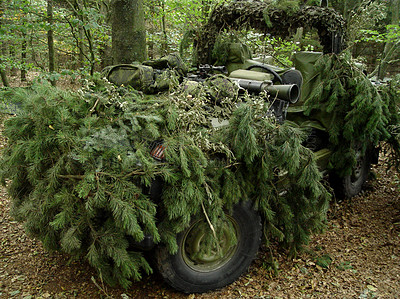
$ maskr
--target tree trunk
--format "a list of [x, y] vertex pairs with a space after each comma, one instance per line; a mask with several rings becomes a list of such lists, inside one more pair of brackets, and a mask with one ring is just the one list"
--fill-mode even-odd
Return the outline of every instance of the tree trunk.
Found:
[[113, 64], [130, 63], [136, 61], [140, 62], [146, 60], [147, 56], [146, 49], [146, 35], [144, 17], [143, 0], [112, 0], [112, 37], [113, 59]]
[[161, 47], [161, 51], [162, 55], [166, 55], [168, 51], [168, 38], [166, 26], [166, 15], [165, 4], [165, 0], [162, 0], [161, 3], [162, 14], [161, 23], [161, 29], [163, 34], [163, 38]]
[[79, 25], [79, 33], [78, 42], [79, 58], [78, 56], [79, 62], [79, 67], [83, 69], [84, 67], [84, 41], [83, 43], [84, 37], [84, 29], [82, 25]]
[[[9, 86], [8, 80], [7, 78], [5, 69], [1, 67], [2, 61], [2, 56], [4, 52], [4, 42], [1, 42], [0, 45], [0, 74], [3, 85], [7, 87]], [[0, 0], [0, 27], [2, 26], [3, 20], [3, 15], [4, 9], [3, 0]]]
[[[85, 15], [88, 10], [88, 3], [84, 0], [82, 4], [76, 0], [72, 2], [67, 0], [67, 2], [74, 14], [74, 16], [80, 20], [80, 23], [77, 30], [75, 26], [70, 23], [69, 24], [79, 52], [78, 55], [78, 67], [83, 68], [85, 64], [85, 58], [89, 61], [90, 65], [90, 73], [91, 77], [94, 73], [95, 65], [96, 62], [92, 36], [91, 29], [83, 25], [90, 21], [88, 19]], [[87, 46], [88, 56], [86, 53], [86, 49], [84, 41], [85, 37], [88, 43]]]
[[[50, 28], [47, 32], [48, 46], [49, 68], [49, 72], [51, 73], [55, 71], [55, 59], [54, 40], [52, 27], [53, 23], [53, 0], [47, 0], [47, 20], [49, 24]], [[56, 80], [52, 79], [50, 81], [52, 85], [52, 86], [56, 86]]]
[[343, 16], [346, 21], [348, 21], [349, 15], [349, 13], [348, 0], [344, 0], [343, 9]]
[[[5, 50], [8, 51], [9, 59], [12, 61], [16, 61], [18, 60], [16, 52], [17, 43], [15, 41], [9, 42], [8, 47], [9, 48]], [[9, 71], [10, 75], [13, 76], [17, 76], [18, 74], [18, 68], [14, 65], [12, 65]]]
[[26, 33], [23, 33], [22, 36], [23, 36], [23, 40], [21, 46], [21, 60], [22, 64], [21, 73], [21, 80], [22, 82], [26, 81], [26, 67], [27, 59], [26, 61], [27, 55], [27, 48]]
[[0, 75], [2, 80], [2, 82], [5, 87], [9, 87], [9, 83], [5, 72], [2, 68], [0, 71]]
[[[389, 63], [388, 63], [392, 58], [396, 50], [399, 45], [399, 41], [387, 41], [385, 45], [384, 50], [382, 54], [382, 57], [381, 62], [378, 68], [378, 74], [377, 76], [379, 80], [383, 80], [386, 75], [386, 73]], [[400, 0], [391, 0], [390, 10], [392, 14], [391, 23], [391, 24], [396, 25], [400, 24], [399, 23]]]
[[202, 0], [202, 20], [203, 24], [206, 24], [208, 16], [210, 11], [211, 5], [211, 1], [209, 0]]

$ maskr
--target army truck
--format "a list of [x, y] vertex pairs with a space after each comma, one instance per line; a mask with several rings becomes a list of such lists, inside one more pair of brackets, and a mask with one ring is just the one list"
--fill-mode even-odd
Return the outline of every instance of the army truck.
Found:
[[[329, 140], [330, 123], [333, 119], [331, 115], [318, 110], [306, 115], [304, 104], [312, 89], [323, 80], [314, 65], [324, 54], [317, 52], [299, 52], [294, 55], [294, 68], [286, 69], [264, 63], [250, 57], [234, 57], [248, 52], [245, 47], [241, 44], [232, 44], [231, 58], [234, 62], [228, 61], [227, 65], [222, 66], [200, 65], [197, 71], [188, 75], [183, 84], [191, 86], [214, 76], [226, 76], [227, 83], [233, 83], [250, 95], [265, 95], [265, 101], [270, 102], [270, 112], [278, 123], [290, 121], [302, 126], [309, 135], [304, 144], [313, 151], [317, 159], [320, 170], [324, 172], [334, 188], [336, 198], [351, 197], [359, 193], [368, 176], [370, 164], [376, 161], [376, 151], [372, 144], [365, 146], [360, 145], [355, 148], [355, 162], [350, 173], [343, 175], [329, 164], [332, 153], [332, 146]], [[225, 231], [211, 250], [206, 253], [203, 250], [205, 236], [211, 233], [208, 221], [203, 216], [192, 221], [190, 225], [177, 235], [178, 250], [177, 254], [171, 254], [164, 245], [155, 246], [149, 236], [137, 246], [146, 250], [155, 249], [156, 266], [164, 278], [171, 286], [184, 292], [204, 292], [222, 287], [236, 280], [249, 266], [257, 254], [262, 239], [263, 219], [250, 202], [241, 202], [228, 214], [223, 225]], [[137, 67], [117, 66], [108, 71], [108, 79], [118, 84], [126, 84], [130, 81], [138, 83], [137, 78], [132, 81], [132, 74], [137, 74]], [[151, 199], [158, 204], [162, 201], [163, 185], [162, 180], [155, 180], [149, 191]], [[157, 161], [164, 159], [167, 148], [161, 141], [151, 146], [151, 153]], [[209, 119], [215, 127], [228, 125], [227, 120]], [[169, 66], [173, 67], [179, 64], [170, 61]]]
[[[266, 100], [271, 102], [270, 111], [278, 123], [290, 121], [304, 128], [309, 135], [304, 145], [311, 149], [317, 158], [320, 169], [330, 181], [337, 198], [351, 197], [359, 193], [368, 176], [370, 165], [377, 161], [377, 152], [373, 140], [364, 139], [347, 142], [351, 152], [350, 167], [337, 167], [332, 161], [332, 155], [338, 149], [338, 144], [332, 141], [332, 124], [338, 119], [335, 110], [328, 113], [326, 109], [310, 108], [306, 103], [313, 90], [324, 83], [324, 74], [316, 64], [327, 53], [339, 53], [345, 43], [343, 19], [335, 11], [325, 8], [305, 7], [293, 15], [282, 9], [267, 7], [265, 2], [238, 1], [231, 4], [218, 6], [211, 15], [196, 42], [199, 67], [198, 71], [188, 76], [185, 82], [200, 82], [215, 74], [223, 74], [240, 88], [250, 94], [267, 94]], [[240, 202], [226, 217], [224, 226], [226, 231], [212, 250], [205, 254], [202, 248], [205, 235], [210, 234], [209, 223], [204, 217], [191, 222], [190, 226], [178, 234], [177, 240], [179, 248], [177, 254], [171, 254], [163, 245], [155, 247], [156, 264], [164, 279], [173, 287], [184, 292], [204, 292], [222, 287], [234, 281], [248, 268], [258, 251], [262, 237], [262, 218], [250, 202]], [[221, 29], [236, 29], [246, 27], [271, 32], [282, 36], [288, 33], [292, 27], [316, 28], [325, 53], [319, 52], [300, 52], [293, 55], [293, 68], [283, 68], [268, 64], [268, 59], [253, 59], [247, 47], [239, 43], [231, 43], [222, 63], [212, 56], [212, 49]], [[108, 77], [113, 83], [122, 84], [133, 80], [122, 77], [124, 72], [120, 67], [108, 72]], [[160, 202], [162, 195], [162, 181], [155, 181], [150, 189], [150, 196], [156, 202]], [[166, 147], [161, 143], [155, 145], [151, 150], [155, 158], [159, 160], [163, 158]], [[138, 245], [148, 249], [154, 247], [150, 237]], [[211, 120], [215, 126], [223, 126], [224, 122]], [[163, 66], [175, 67], [182, 64], [167, 63]]]
[[[352, 155], [347, 162], [347, 171], [333, 163], [332, 154], [337, 156], [341, 141], [335, 143], [331, 137], [332, 126], [337, 120], [335, 111], [328, 112], [324, 109], [310, 109], [305, 105], [313, 90], [324, 81], [324, 75], [316, 65], [320, 58], [330, 53], [339, 54], [345, 45], [345, 25], [341, 16], [331, 9], [304, 7], [294, 14], [269, 7], [260, 2], [238, 1], [230, 5], [223, 5], [216, 8], [197, 40], [198, 62], [206, 64], [216, 63], [216, 59], [212, 57], [212, 50], [219, 32], [223, 29], [235, 29], [247, 27], [282, 36], [286, 35], [295, 28], [300, 27], [317, 29], [324, 52], [300, 52], [293, 55], [294, 68], [286, 69], [271, 65], [262, 60], [253, 59], [245, 46], [235, 45], [228, 52], [223, 65], [227, 68], [227, 76], [250, 93], [256, 94], [265, 91], [274, 99], [271, 110], [279, 122], [292, 121], [306, 129], [310, 133], [304, 145], [313, 150], [319, 162], [319, 167], [327, 176], [337, 198], [349, 198], [359, 193], [367, 179], [371, 163], [377, 162], [378, 151], [373, 140], [366, 138], [345, 141]], [[171, 256], [162, 246], [157, 249], [157, 266], [164, 278], [172, 287], [185, 292], [202, 292], [220, 288], [234, 281], [247, 269], [257, 253], [262, 237], [262, 218], [250, 203], [240, 203], [226, 219], [233, 228], [238, 243], [230, 245], [228, 232], [220, 241], [221, 250], [216, 249], [209, 255], [199, 255], [207, 224], [205, 220], [196, 220], [178, 236], [179, 249], [177, 254]], [[265, 18], [265, 12], [269, 9], [269, 18]]]

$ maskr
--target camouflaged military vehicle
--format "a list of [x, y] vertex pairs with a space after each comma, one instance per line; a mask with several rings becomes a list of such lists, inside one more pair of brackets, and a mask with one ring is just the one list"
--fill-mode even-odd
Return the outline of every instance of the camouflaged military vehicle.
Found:
[[[222, 5], [216, 8], [196, 42], [199, 67], [198, 71], [188, 75], [185, 83], [188, 89], [216, 74], [225, 76], [239, 88], [253, 95], [267, 94], [271, 103], [270, 110], [278, 122], [291, 121], [303, 127], [310, 134], [304, 144], [315, 152], [320, 168], [329, 178], [337, 197], [351, 197], [358, 193], [367, 179], [370, 164], [376, 161], [377, 156], [374, 141], [367, 136], [354, 134], [354, 140], [347, 134], [334, 134], [340, 123], [337, 117], [346, 118], [346, 112], [335, 112], [334, 105], [326, 110], [328, 103], [321, 97], [320, 104], [310, 103], [308, 99], [317, 97], [313, 93], [316, 89], [327, 90], [325, 97], [329, 99], [334, 92], [324, 87], [324, 76], [326, 72], [321, 66], [321, 61], [326, 53], [339, 53], [344, 44], [344, 21], [333, 9], [305, 7], [290, 15], [286, 10], [270, 7], [264, 2], [237, 1], [230, 5]], [[204, 292], [222, 287], [234, 281], [247, 269], [258, 252], [262, 235], [262, 217], [248, 201], [235, 206], [232, 212], [227, 215], [226, 231], [232, 226], [237, 242], [232, 243], [230, 234], [226, 233], [219, 244], [220, 248], [205, 254], [201, 251], [202, 243], [208, 227], [206, 220], [199, 219], [192, 222], [177, 238], [179, 248], [177, 254], [170, 254], [165, 247], [160, 246], [156, 248], [156, 263], [161, 274], [172, 287], [184, 292]], [[321, 52], [300, 52], [293, 55], [293, 68], [282, 68], [269, 64], [267, 59], [253, 59], [247, 48], [241, 44], [231, 44], [222, 64], [212, 57], [212, 50], [218, 33], [224, 29], [237, 29], [245, 26], [278, 35], [284, 36], [297, 27], [313, 28], [318, 30], [325, 54]], [[132, 84], [138, 89], [138, 77], [145, 86], [143, 90], [152, 91], [167, 88], [160, 79], [157, 84], [152, 73], [146, 77], [147, 67], [119, 66], [107, 70], [109, 80], [118, 84]], [[150, 191], [151, 198], [157, 203], [162, 195], [162, 182], [155, 180]], [[156, 160], [163, 160], [165, 147], [160, 143], [154, 145], [151, 150]], [[341, 146], [346, 147], [348, 155], [343, 158], [345, 166], [336, 163], [337, 157], [341, 155]], [[155, 247], [150, 237], [137, 246], [147, 249]], [[164, 65], [182, 70], [181, 63], [170, 63], [167, 58]], [[213, 126], [223, 126], [226, 122], [213, 119]]]
[[[250, 94], [258, 95], [265, 93], [271, 101], [270, 111], [278, 123], [292, 121], [302, 125], [310, 133], [304, 144], [315, 152], [320, 169], [330, 179], [336, 198], [351, 197], [359, 193], [368, 176], [370, 164], [376, 161], [376, 152], [371, 143], [366, 146], [356, 145], [356, 161], [350, 173], [343, 175], [329, 164], [333, 149], [329, 139], [329, 129], [333, 118], [327, 112], [316, 110], [305, 116], [306, 109], [303, 104], [313, 87], [321, 83], [321, 77], [313, 65], [324, 55], [321, 53], [301, 52], [294, 55], [295, 69], [283, 69], [248, 58], [242, 63], [235, 63], [215, 67], [208, 65], [201, 66], [198, 72], [190, 75], [185, 82], [185, 88], [192, 88], [208, 77], [221, 80], [220, 88], [228, 95], [233, 83]], [[200, 219], [192, 222], [188, 228], [179, 234], [177, 240], [179, 247], [177, 254], [171, 255], [164, 246], [156, 246], [157, 266], [166, 281], [176, 289], [186, 292], [203, 292], [222, 287], [234, 281], [247, 269], [257, 253], [261, 242], [262, 230], [262, 219], [259, 213], [255, 211], [250, 203], [246, 202], [236, 205], [232, 213], [227, 216], [226, 230], [233, 225], [237, 243], [232, 246], [230, 233], [226, 233], [220, 243], [221, 248], [208, 254], [201, 253], [202, 241], [209, 227], [206, 221]], [[109, 71], [109, 79], [119, 84], [131, 81], [137, 83], [138, 66], [118, 66]], [[150, 190], [150, 196], [154, 202], [161, 202], [163, 185], [162, 181], [155, 180]], [[162, 142], [153, 144], [150, 151], [157, 161], [163, 161], [166, 147]], [[150, 236], [136, 246], [147, 250], [155, 248]], [[210, 119], [214, 126], [225, 126], [227, 121]], [[233, 48], [242, 47], [235, 44]], [[130, 79], [124, 78], [127, 74]]]

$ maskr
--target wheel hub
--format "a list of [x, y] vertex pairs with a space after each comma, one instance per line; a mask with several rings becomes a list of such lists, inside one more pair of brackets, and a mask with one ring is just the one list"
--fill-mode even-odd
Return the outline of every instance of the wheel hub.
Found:
[[239, 231], [235, 221], [231, 216], [226, 216], [227, 220], [222, 223], [221, 230], [218, 240], [215, 239], [208, 223], [202, 220], [194, 222], [189, 228], [183, 238], [182, 243], [182, 258], [188, 266], [194, 270], [201, 272], [207, 272], [217, 270], [229, 261], [237, 250], [237, 241], [239, 238]]

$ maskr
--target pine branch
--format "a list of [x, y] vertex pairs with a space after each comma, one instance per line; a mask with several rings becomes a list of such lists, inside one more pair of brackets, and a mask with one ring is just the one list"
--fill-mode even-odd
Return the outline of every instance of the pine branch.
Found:
[[57, 176], [61, 178], [70, 179], [81, 180], [85, 178], [85, 175], [64, 175], [58, 174]]

